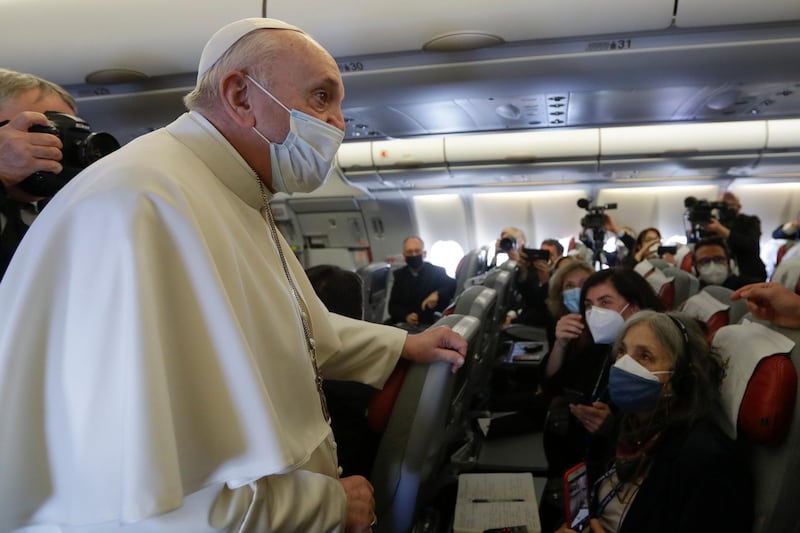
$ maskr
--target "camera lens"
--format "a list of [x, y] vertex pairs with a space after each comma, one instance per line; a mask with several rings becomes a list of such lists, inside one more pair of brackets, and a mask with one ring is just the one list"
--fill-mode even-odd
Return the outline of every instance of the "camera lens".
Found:
[[79, 166], [84, 167], [89, 165], [108, 154], [118, 149], [120, 146], [116, 139], [111, 135], [107, 133], [92, 133], [86, 137], [79, 152]]
[[499, 247], [501, 252], [507, 253], [516, 247], [516, 240], [511, 237], [505, 237], [500, 240]]

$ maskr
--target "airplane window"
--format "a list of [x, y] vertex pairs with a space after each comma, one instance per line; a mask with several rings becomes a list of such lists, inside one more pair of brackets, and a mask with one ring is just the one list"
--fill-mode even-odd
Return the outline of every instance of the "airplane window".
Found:
[[464, 250], [460, 244], [452, 240], [441, 240], [435, 242], [430, 249], [427, 256], [430, 263], [444, 268], [449, 276], [455, 278], [456, 269], [459, 262], [465, 254]]

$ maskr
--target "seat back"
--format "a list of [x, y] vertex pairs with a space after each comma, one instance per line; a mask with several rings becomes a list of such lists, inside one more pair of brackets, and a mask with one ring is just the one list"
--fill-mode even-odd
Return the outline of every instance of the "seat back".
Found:
[[487, 271], [487, 259], [488, 249], [485, 247], [484, 247], [467, 252], [461, 260], [456, 270], [456, 284], [455, 297], [458, 297], [465, 289], [468, 285], [466, 281]]
[[800, 445], [800, 398], [797, 394], [798, 369], [800, 365], [800, 331], [789, 331], [766, 323], [745, 322], [719, 329], [714, 339], [714, 346], [728, 362], [722, 388], [728, 433], [753, 442], [752, 469], [755, 486], [755, 509], [754, 533], [764, 533], [776, 531], [798, 531], [798, 513], [796, 509], [796, 497], [800, 490], [800, 454], [796, 453]]
[[776, 256], [776, 265], [780, 264], [784, 258], [789, 258], [789, 256], [796, 254], [798, 249], [796, 247], [792, 254], [787, 253], [796, 245], [795, 241], [787, 241], [778, 248]]
[[462, 371], [471, 383], [479, 383], [488, 371], [495, 349], [498, 324], [495, 321], [495, 310], [497, 306], [497, 290], [480, 285], [476, 285], [466, 289], [455, 301], [454, 314], [459, 315], [467, 315], [475, 317], [480, 321], [479, 331], [478, 350], [476, 354], [476, 360], [465, 362], [465, 367]]
[[708, 285], [703, 288], [701, 292], [705, 292], [729, 307], [728, 311], [729, 323], [734, 324], [740, 322], [743, 317], [748, 313], [747, 302], [743, 299], [734, 301], [730, 298], [734, 290], [718, 285]]
[[688, 299], [682, 306], [682, 311], [699, 320], [705, 323], [708, 329], [707, 336], [709, 341], [713, 338], [716, 332], [724, 326], [728, 326], [731, 322], [729, 312], [731, 306], [724, 303], [705, 291], [701, 291]]
[[692, 274], [670, 264], [661, 271], [669, 278], [673, 278], [674, 292], [674, 298], [671, 309], [677, 309], [687, 300], [692, 296], [698, 293], [699, 289], [699, 280]]
[[393, 284], [394, 284], [394, 273], [405, 266], [405, 262], [401, 262], [397, 263], [392, 263], [386, 274], [386, 295], [384, 302], [380, 323], [385, 323], [390, 318], [389, 307]]
[[482, 284], [483, 286], [491, 288], [496, 291], [496, 300], [495, 311], [492, 320], [494, 324], [502, 324], [505, 318], [507, 311], [510, 309], [513, 298], [513, 292], [515, 284], [515, 272], [501, 268], [492, 269], [487, 275]]
[[[438, 362], [430, 364], [411, 363], [400, 387], [376, 455], [371, 476], [376, 506], [377, 523], [373, 531], [391, 533], [405, 533], [411, 530], [416, 515], [429, 501], [435, 491], [436, 475], [443, 464], [453, 433], [451, 426], [455, 424], [453, 410], [457, 379], [446, 362]], [[474, 351], [478, 336], [478, 319], [451, 314], [433, 325], [447, 325], [466, 339], [470, 353]]]
[[800, 294], [800, 257], [794, 257], [790, 258], [785, 258], [776, 268], [771, 278], [771, 281], [776, 282], [793, 291], [798, 294]]
[[652, 286], [667, 310], [675, 309], [676, 291], [674, 281], [674, 277], [668, 276], [659, 268], [654, 265], [652, 261], [660, 261], [666, 265], [668, 263], [655, 259], [650, 260], [644, 260], [640, 262], [634, 267], [634, 271], [638, 273]]
[[693, 274], [694, 273], [693, 256], [693, 252], [689, 246], [679, 245], [677, 252], [675, 256], [676, 264], [680, 269]]
[[382, 323], [384, 318], [383, 315], [388, 297], [388, 277], [390, 269], [389, 263], [383, 262], [376, 262], [358, 268], [356, 272], [362, 280], [363, 292], [363, 298], [364, 320], [376, 323]]

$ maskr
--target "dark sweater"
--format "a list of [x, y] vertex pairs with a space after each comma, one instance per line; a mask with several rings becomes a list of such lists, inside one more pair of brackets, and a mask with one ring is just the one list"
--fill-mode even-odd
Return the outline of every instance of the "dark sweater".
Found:
[[730, 440], [712, 422], [700, 422], [688, 431], [674, 430], [666, 436], [654, 455], [652, 466], [632, 504], [623, 522], [620, 533], [706, 533], [711, 532], [750, 533], [752, 529], [754, 500], [750, 463], [741, 444]]

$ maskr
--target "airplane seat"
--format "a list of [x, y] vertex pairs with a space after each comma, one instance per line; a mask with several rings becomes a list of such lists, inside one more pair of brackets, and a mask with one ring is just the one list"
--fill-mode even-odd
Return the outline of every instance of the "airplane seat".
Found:
[[776, 282], [793, 291], [798, 294], [800, 294], [800, 257], [792, 257], [784, 260], [777, 266], [771, 278], [771, 281]]
[[678, 251], [675, 257], [676, 259], [676, 263], [680, 269], [690, 273], [694, 274], [693, 256], [693, 252], [689, 246], [679, 246]]
[[716, 298], [711, 294], [705, 291], [701, 291], [686, 300], [682, 307], [682, 311], [699, 320], [705, 323], [707, 327], [707, 338], [710, 342], [718, 330], [732, 323], [729, 313], [731, 306]]
[[675, 288], [675, 294], [672, 308], [677, 309], [690, 297], [698, 293], [699, 289], [699, 279], [692, 274], [681, 269], [673, 265], [670, 265], [661, 270], [666, 276], [674, 278], [673, 284]]
[[386, 275], [386, 287], [385, 291], [386, 296], [384, 302], [380, 323], [385, 323], [390, 319], [389, 306], [394, 279], [394, 272], [399, 269], [405, 266], [405, 262], [397, 262], [391, 263]]
[[491, 322], [496, 325], [504, 322], [507, 311], [508, 312], [512, 298], [512, 292], [514, 288], [514, 284], [515, 272], [501, 268], [493, 269], [488, 274], [481, 285], [494, 289], [497, 294], [497, 298], [494, 315]]
[[497, 291], [489, 287], [476, 285], [466, 289], [456, 300], [454, 309], [455, 315], [467, 315], [475, 317], [480, 321], [479, 331], [478, 350], [465, 364], [460, 372], [476, 392], [487, 379], [495, 350], [493, 343], [497, 337], [499, 329], [502, 324], [495, 323], [495, 310], [497, 306]]
[[717, 285], [707, 285], [700, 291], [708, 294], [729, 307], [728, 312], [730, 324], [735, 324], [741, 321], [748, 312], [747, 304], [746, 300], [738, 300], [734, 301], [730, 298], [734, 291], [726, 287]]
[[471, 250], [464, 255], [460, 261], [456, 269], [456, 284], [455, 297], [459, 296], [467, 286], [467, 280], [485, 272], [487, 268], [488, 247], [485, 246], [478, 249]]
[[[454, 375], [446, 361], [428, 364], [410, 363], [400, 386], [377, 452], [370, 478], [374, 488], [377, 522], [373, 530], [380, 533], [406, 533], [411, 531], [416, 516], [428, 504], [436, 493], [439, 474], [443, 465], [457, 425], [453, 412], [456, 399], [458, 373]], [[475, 317], [451, 315], [438, 321], [434, 326], [448, 325], [467, 340], [469, 353], [474, 353], [477, 348], [479, 320]]]
[[776, 260], [776, 266], [778, 266], [786, 256], [788, 251], [796, 244], [795, 241], [787, 241], [780, 246], [777, 251]]
[[643, 260], [639, 264], [646, 262], [650, 264], [651, 266], [663, 271], [665, 269], [671, 266], [675, 266], [661, 258], [654, 257], [652, 258]]
[[674, 281], [675, 276], [668, 276], [660, 269], [655, 266], [652, 261], [657, 261], [656, 260], [644, 260], [640, 262], [634, 267], [634, 271], [638, 273], [648, 281], [664, 305], [667, 310], [676, 309], [676, 289]]
[[752, 443], [751, 468], [754, 480], [754, 533], [764, 533], [776, 531], [798, 531], [798, 513], [796, 509], [796, 496], [800, 491], [800, 455], [796, 452], [800, 444], [800, 398], [797, 394], [798, 369], [800, 369], [800, 331], [781, 328], [768, 323], [744, 321], [721, 329], [715, 335], [713, 345], [727, 362], [726, 372], [721, 389], [725, 416], [722, 423], [730, 437], [744, 439]]
[[363, 286], [363, 298], [364, 320], [369, 322], [382, 323], [384, 318], [383, 315], [388, 297], [388, 289], [387, 284], [390, 267], [389, 263], [383, 262], [375, 262], [358, 268], [356, 272], [362, 280]]

